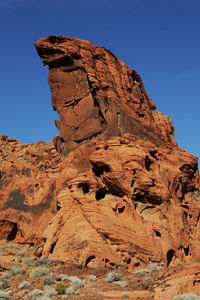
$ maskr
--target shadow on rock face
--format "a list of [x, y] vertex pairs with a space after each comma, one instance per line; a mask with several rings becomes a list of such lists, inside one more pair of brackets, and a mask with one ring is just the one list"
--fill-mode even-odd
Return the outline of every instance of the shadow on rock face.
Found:
[[106, 140], [114, 136], [122, 136], [126, 133], [131, 133], [141, 138], [146, 138], [158, 146], [167, 143], [176, 143], [173, 139], [173, 124], [172, 131], [168, 136], [162, 134], [161, 129], [155, 121], [155, 115], [160, 114], [154, 111], [156, 107], [146, 92], [140, 77], [136, 71], [130, 69], [111, 52], [108, 49], [96, 46], [90, 42], [63, 36], [51, 36], [41, 39], [35, 43], [36, 48], [44, 64], [49, 65], [49, 72], [48, 79], [52, 95], [52, 104], [54, 109], [59, 113], [60, 119], [54, 122], [62, 135], [56, 141], [56, 146], [59, 152], [67, 153], [76, 148], [81, 144], [89, 141], [97, 137], [101, 137]]

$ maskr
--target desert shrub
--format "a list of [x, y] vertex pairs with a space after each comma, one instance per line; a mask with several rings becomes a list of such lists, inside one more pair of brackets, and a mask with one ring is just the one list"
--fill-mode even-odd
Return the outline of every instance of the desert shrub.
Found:
[[134, 274], [137, 276], [144, 276], [149, 273], [149, 270], [147, 269], [139, 269], [141, 270], [137, 270]]
[[6, 248], [11, 249], [19, 249], [19, 246], [18, 245], [13, 243], [13, 241], [12, 243], [11, 241], [7, 243]]
[[172, 299], [175, 300], [200, 300], [200, 297], [195, 294], [191, 293], [186, 293], [188, 294], [181, 294], [177, 295]]
[[28, 288], [30, 285], [31, 284], [27, 281], [23, 281], [23, 282], [19, 284], [18, 288], [21, 289]]
[[33, 262], [33, 258], [31, 257], [24, 257], [22, 260], [22, 264], [29, 265]]
[[11, 271], [12, 275], [21, 275], [21, 274], [23, 270], [24, 269], [22, 269], [18, 266], [14, 265], [13, 267], [12, 265]]
[[200, 199], [200, 191], [195, 191], [197, 192], [193, 192], [195, 193], [193, 194], [196, 201], [199, 201]]
[[25, 294], [25, 291], [20, 291], [16, 293], [12, 296], [16, 298], [19, 297], [22, 299]]
[[119, 281], [121, 279], [122, 275], [122, 274], [117, 273], [113, 272], [109, 272], [111, 273], [108, 273], [105, 279], [105, 281], [109, 283], [115, 281]]
[[128, 293], [126, 292], [122, 292], [122, 298], [127, 298], [128, 297]]
[[0, 299], [9, 299], [10, 297], [8, 293], [3, 291], [0, 291]]
[[128, 285], [126, 280], [122, 280], [124, 281], [118, 281], [117, 280], [116, 285], [120, 285], [118, 286], [125, 288], [123, 287], [127, 287], [127, 285]]
[[57, 279], [63, 281], [67, 281], [68, 280], [68, 276], [64, 274], [61, 274], [57, 276]]
[[36, 289], [32, 290], [29, 294], [30, 300], [36, 300], [38, 297], [39, 296], [43, 295], [43, 291], [38, 289]]
[[77, 295], [78, 293], [76, 289], [77, 288], [72, 287], [68, 287], [65, 291], [65, 294], [68, 295]]
[[0, 247], [0, 256], [4, 256], [5, 254], [4, 255], [5, 248], [4, 247]]
[[46, 277], [43, 279], [43, 283], [44, 285], [48, 285], [55, 284], [56, 283], [55, 279], [52, 277]]
[[57, 291], [56, 293], [55, 289], [47, 287], [46, 286], [44, 290], [45, 296], [50, 298], [57, 295]]
[[163, 267], [164, 266], [159, 266], [155, 263], [151, 263], [148, 267], [148, 269], [150, 273], [154, 271], [158, 271], [162, 269]]
[[55, 288], [55, 291], [60, 295], [64, 295], [66, 290], [69, 286], [66, 284], [61, 283], [57, 283], [54, 288]]
[[25, 254], [23, 250], [19, 250], [16, 254], [17, 257], [24, 257]]
[[47, 275], [52, 272], [52, 268], [45, 266], [40, 266], [33, 268], [30, 272], [30, 278], [34, 278], [42, 276]]
[[43, 257], [41, 258], [37, 258], [35, 262], [34, 263], [35, 266], [44, 265], [52, 263], [51, 262], [51, 260], [47, 257]]
[[23, 156], [19, 156], [18, 159], [18, 161], [22, 161], [25, 160]]
[[0, 281], [0, 289], [7, 289], [9, 286], [9, 284], [7, 280], [5, 279], [4, 279]]
[[80, 288], [84, 287], [84, 283], [83, 280], [82, 280], [75, 276], [71, 276], [67, 277], [67, 280], [71, 282], [77, 286], [79, 288]]
[[8, 279], [13, 277], [13, 275], [9, 272], [4, 272], [1, 277], [1, 279]]
[[97, 281], [97, 277], [94, 275], [89, 275], [88, 278], [88, 280], [96, 282]]

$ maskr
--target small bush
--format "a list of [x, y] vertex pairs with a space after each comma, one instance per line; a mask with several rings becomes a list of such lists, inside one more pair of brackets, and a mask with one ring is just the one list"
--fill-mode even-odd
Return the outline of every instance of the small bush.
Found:
[[38, 297], [39, 296], [43, 295], [43, 291], [38, 289], [36, 289], [32, 290], [29, 294], [30, 300], [36, 300]]
[[4, 255], [5, 248], [4, 247], [0, 247], [0, 256], [4, 256], [5, 254]]
[[9, 272], [4, 272], [2, 276], [1, 275], [1, 279], [9, 279], [13, 277], [13, 275]]
[[51, 263], [51, 260], [47, 257], [42, 257], [44, 258], [40, 258], [36, 259], [36, 261], [34, 263], [35, 266], [37, 266], [49, 264]]
[[12, 275], [21, 275], [21, 274], [23, 270], [18, 266], [14, 266], [16, 265], [12, 266], [12, 267], [11, 271]]
[[200, 297], [195, 294], [191, 293], [186, 293], [188, 294], [184, 294], [180, 295], [182, 294], [177, 295], [172, 299], [174, 300], [200, 300]]
[[56, 282], [54, 278], [52, 277], [45, 277], [43, 281], [44, 286], [45, 285], [49, 285], [57, 283]]
[[25, 160], [23, 156], [19, 156], [21, 157], [18, 157], [18, 161], [22, 161]]
[[117, 273], [113, 272], [109, 272], [111, 273], [108, 273], [105, 279], [105, 281], [109, 283], [115, 281], [119, 281], [121, 279], [122, 275], [122, 274]]
[[97, 281], [97, 277], [94, 275], [89, 275], [88, 278], [88, 280], [95, 282]]
[[151, 263], [148, 267], [148, 269], [150, 273], [154, 271], [158, 271], [164, 268], [162, 267], [164, 266], [157, 266], [157, 264], [155, 263]]
[[9, 286], [9, 284], [7, 280], [5, 279], [4, 279], [0, 281], [0, 289], [7, 289]]
[[124, 281], [118, 281], [117, 280], [116, 285], [118, 285], [123, 288], [126, 287], [128, 286], [126, 285], [128, 285], [126, 280], [122, 280]]
[[65, 292], [66, 295], [77, 295], [78, 293], [76, 289], [77, 288], [72, 287], [68, 287]]
[[149, 270], [147, 269], [139, 269], [141, 270], [137, 270], [134, 274], [137, 276], [144, 276], [149, 273]]
[[17, 257], [24, 257], [25, 254], [23, 250], [19, 250], [16, 254]]
[[6, 248], [11, 249], [19, 249], [19, 246], [18, 245], [13, 243], [11, 241], [7, 243], [9, 244], [6, 245]]
[[60, 295], [64, 295], [66, 290], [69, 286], [65, 284], [61, 283], [57, 283], [55, 286], [55, 291]]
[[66, 279], [76, 285], [78, 288], [83, 288], [84, 286], [84, 282], [82, 280], [75, 276], [70, 276]]
[[33, 258], [31, 257], [24, 257], [22, 260], [22, 264], [29, 265], [33, 262]]
[[122, 292], [122, 298], [127, 298], [128, 297], [128, 293], [126, 292]]
[[52, 268], [51, 268], [44, 266], [40, 266], [33, 268], [30, 272], [30, 278], [34, 278], [42, 276], [47, 275], [52, 272]]
[[57, 291], [56, 293], [55, 289], [51, 288], [48, 287], [47, 289], [47, 286], [44, 290], [45, 296], [50, 298], [57, 295]]
[[31, 284], [27, 281], [23, 281], [23, 282], [19, 284], [18, 288], [21, 289], [28, 288], [30, 285]]
[[9, 299], [10, 297], [8, 293], [3, 291], [0, 291], [0, 299]]
[[67, 281], [68, 280], [68, 276], [64, 274], [61, 274], [57, 276], [57, 279], [63, 281]]
[[24, 297], [25, 293], [25, 291], [20, 291], [16, 293], [12, 296], [15, 297], [20, 297], [22, 299]]

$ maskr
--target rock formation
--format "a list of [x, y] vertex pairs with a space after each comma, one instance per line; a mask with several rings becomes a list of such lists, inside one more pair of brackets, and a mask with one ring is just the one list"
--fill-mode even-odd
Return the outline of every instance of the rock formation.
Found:
[[173, 135], [174, 129], [171, 120], [166, 116], [155, 110], [155, 105], [147, 95], [140, 77], [135, 71], [130, 69], [107, 49], [95, 46], [89, 42], [62, 36], [52, 36], [36, 41], [36, 48], [44, 64], [49, 65], [49, 83], [51, 88], [53, 108], [59, 113], [60, 119], [55, 121], [60, 133], [49, 145], [39, 142], [33, 145], [23, 144], [5, 136], [0, 136], [0, 158], [1, 162], [0, 177], [0, 237], [20, 243], [37, 244], [36, 255], [47, 255], [63, 260], [86, 266], [98, 265], [105, 266], [124, 265], [132, 271], [150, 262], [157, 262], [166, 266], [198, 260], [200, 256], [200, 245], [196, 242], [200, 239], [199, 186], [198, 158], [177, 146]]

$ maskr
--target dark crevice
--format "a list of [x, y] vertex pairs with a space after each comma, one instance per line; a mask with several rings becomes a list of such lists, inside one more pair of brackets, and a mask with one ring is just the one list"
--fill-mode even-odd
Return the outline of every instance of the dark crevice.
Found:
[[125, 208], [125, 206], [118, 208], [118, 213], [120, 213], [124, 212]]
[[91, 260], [95, 259], [95, 255], [93, 255], [89, 256], [86, 260], [85, 265], [86, 267], [90, 262]]
[[147, 155], [145, 158], [145, 167], [148, 172], [150, 169], [151, 161], [149, 157]]
[[93, 165], [93, 166], [92, 170], [97, 177], [101, 177], [99, 176], [103, 175], [104, 171], [106, 173], [111, 172], [111, 170], [109, 166], [105, 164], [106, 165], [97, 166], [99, 165]]
[[87, 194], [89, 191], [89, 184], [87, 182], [83, 182], [78, 184], [78, 188], [81, 188], [84, 194]]
[[161, 233], [160, 232], [155, 230], [155, 232], [156, 236], [161, 237]]
[[189, 208], [189, 206], [187, 205], [182, 205], [180, 206], [188, 210]]
[[175, 255], [175, 251], [172, 249], [168, 250], [168, 251], [166, 255], [167, 259], [167, 268], [171, 262], [174, 255]]
[[16, 223], [12, 223], [13, 225], [13, 227], [11, 231], [7, 237], [7, 240], [10, 241], [14, 240], [17, 234], [18, 228], [17, 229], [17, 224]]
[[109, 236], [107, 234], [103, 234], [103, 236], [105, 239], [109, 239]]
[[184, 247], [184, 252], [187, 257], [189, 253], [189, 246], [185, 248]]
[[158, 160], [158, 157], [157, 159], [156, 154], [159, 152], [156, 150], [151, 150], [153, 151], [149, 151], [150, 155], [155, 159]]
[[97, 201], [101, 200], [101, 199], [105, 198], [106, 194], [107, 194], [107, 190], [104, 188], [100, 188], [100, 189], [96, 191], [96, 193], [95, 197]]
[[199, 213], [197, 218], [196, 225], [198, 224], [200, 217], [200, 213]]
[[55, 247], [57, 242], [55, 242], [51, 244], [51, 247], [49, 253], [53, 253]]
[[129, 257], [127, 261], [127, 264], [130, 264], [131, 262], [131, 258]]
[[57, 202], [56, 207], [56, 208], [58, 212], [61, 208], [61, 207]]

